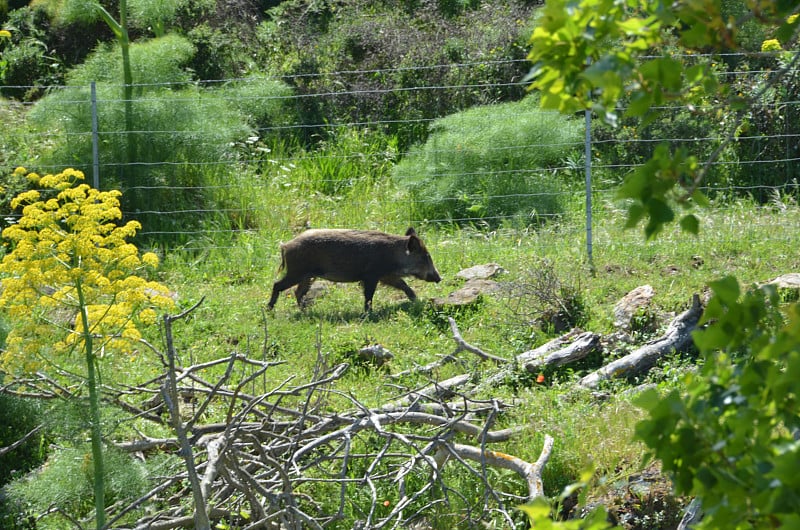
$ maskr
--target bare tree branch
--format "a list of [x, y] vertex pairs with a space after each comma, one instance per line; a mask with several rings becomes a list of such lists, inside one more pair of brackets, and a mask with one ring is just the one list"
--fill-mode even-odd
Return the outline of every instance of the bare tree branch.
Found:
[[0, 456], [3, 456], [8, 453], [18, 448], [23, 445], [31, 438], [41, 431], [44, 425], [39, 425], [32, 430], [26, 434], [20, 439], [8, 446], [0, 447]]

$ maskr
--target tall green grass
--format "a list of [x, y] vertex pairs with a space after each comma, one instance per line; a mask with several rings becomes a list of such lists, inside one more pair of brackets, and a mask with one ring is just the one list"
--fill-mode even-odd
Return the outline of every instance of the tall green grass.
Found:
[[504, 219], [512, 218], [517, 226], [535, 225], [564, 213], [563, 192], [568, 186], [569, 171], [562, 171], [566, 159], [580, 147], [581, 122], [538, 109], [535, 98], [530, 97], [518, 102], [474, 108], [438, 120], [434, 123], [432, 133], [425, 144], [413, 149], [395, 168], [394, 177], [408, 192], [411, 199], [411, 216], [416, 219], [463, 224], [498, 226]]
[[169, 36], [131, 45], [131, 56], [136, 84], [134, 92], [132, 130], [126, 130], [124, 105], [116, 71], [121, 68], [117, 59], [118, 50], [112, 46], [101, 47], [82, 65], [70, 73], [69, 86], [42, 99], [30, 113], [30, 120], [40, 131], [50, 133], [53, 139], [49, 149], [41, 154], [39, 163], [49, 171], [72, 166], [91, 176], [92, 132], [89, 83], [96, 80], [101, 189], [123, 189], [123, 208], [126, 214], [143, 222], [149, 232], [173, 244], [180, 240], [182, 232], [191, 232], [209, 221], [226, 223], [224, 198], [246, 187], [237, 178], [243, 174], [238, 163], [239, 153], [231, 147], [259, 133], [271, 134], [272, 128], [294, 122], [288, 87], [272, 79], [255, 77], [212, 89], [192, 85], [185, 65], [195, 52], [190, 43], [181, 37]]

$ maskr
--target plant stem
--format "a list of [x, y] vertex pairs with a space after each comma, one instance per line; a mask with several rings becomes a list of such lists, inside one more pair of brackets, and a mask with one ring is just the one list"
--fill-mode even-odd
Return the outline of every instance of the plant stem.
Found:
[[83, 333], [89, 393], [91, 424], [91, 439], [93, 462], [95, 507], [96, 513], [96, 528], [100, 530], [105, 526], [104, 471], [101, 420], [95, 365], [96, 358], [93, 349], [92, 335], [90, 330], [87, 307], [80, 279], [75, 282], [79, 303], [80, 313], [83, 326]]

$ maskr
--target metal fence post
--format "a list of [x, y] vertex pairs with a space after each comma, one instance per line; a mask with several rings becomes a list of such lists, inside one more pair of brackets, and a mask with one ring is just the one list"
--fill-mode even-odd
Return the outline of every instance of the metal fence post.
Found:
[[93, 188], [100, 190], [99, 177], [99, 139], [98, 126], [97, 107], [96, 86], [96, 82], [91, 82], [91, 109], [92, 131], [92, 147], [93, 169]]
[[587, 257], [590, 268], [594, 269], [593, 260], [592, 223], [592, 194], [591, 171], [592, 160], [591, 145], [591, 111], [586, 109], [585, 114], [585, 183], [586, 205], [586, 239]]

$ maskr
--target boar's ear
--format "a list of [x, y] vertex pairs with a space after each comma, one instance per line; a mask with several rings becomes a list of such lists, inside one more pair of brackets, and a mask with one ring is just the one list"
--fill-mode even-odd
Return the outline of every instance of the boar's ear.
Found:
[[405, 235], [406, 236], [416, 236], [416, 233], [413, 227], [409, 227], [406, 232]]
[[421, 240], [413, 233], [409, 238], [407, 244], [407, 253], [416, 253], [423, 252], [424, 248]]

